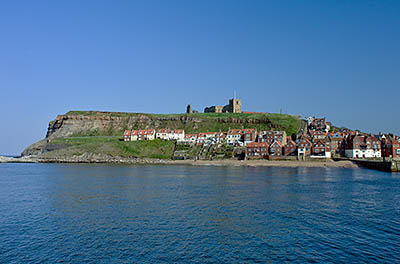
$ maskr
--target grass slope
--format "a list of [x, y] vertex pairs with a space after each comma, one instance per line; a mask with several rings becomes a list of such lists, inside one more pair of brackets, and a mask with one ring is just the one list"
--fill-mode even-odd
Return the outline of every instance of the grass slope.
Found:
[[120, 141], [119, 138], [113, 137], [71, 137], [69, 138], [58, 138], [53, 140], [48, 144], [66, 146], [65, 148], [47, 153], [50, 155], [65, 156], [80, 155], [86, 153], [111, 155], [109, 156], [148, 158], [169, 159], [172, 157], [175, 143], [171, 141], [154, 140], [150, 141], [142, 141], [128, 142]]

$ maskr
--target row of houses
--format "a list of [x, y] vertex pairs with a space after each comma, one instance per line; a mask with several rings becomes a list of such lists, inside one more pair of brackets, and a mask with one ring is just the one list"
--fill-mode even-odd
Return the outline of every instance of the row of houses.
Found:
[[256, 142], [264, 142], [270, 144], [276, 140], [286, 144], [286, 131], [258, 131], [255, 129], [251, 128], [249, 129], [230, 129], [226, 132], [206, 132], [195, 134], [186, 134], [182, 143], [191, 144], [200, 144], [204, 145], [217, 144], [226, 144], [238, 146], [246, 146], [251, 143]]
[[266, 141], [262, 142], [253, 142], [249, 143], [246, 147], [246, 155], [249, 159], [258, 158], [277, 158], [285, 156], [297, 156], [297, 144], [289, 137], [285, 137], [286, 144], [283, 144], [281, 141], [277, 140], [272, 141], [272, 143], [267, 143]]
[[327, 140], [312, 140], [305, 137], [299, 139], [295, 141], [290, 137], [286, 137], [283, 143], [281, 140], [275, 140], [271, 143], [263, 142], [254, 142], [247, 145], [247, 150], [246, 152], [248, 157], [276, 158], [280, 157], [291, 156], [297, 156], [308, 157], [312, 156], [322, 158], [331, 158], [332, 154], [331, 142]]
[[294, 138], [288, 137], [284, 131], [264, 131], [259, 133], [258, 136], [257, 141], [247, 146], [247, 153], [248, 157], [253, 157], [276, 158], [287, 156], [330, 158], [338, 151], [341, 146], [342, 135], [339, 133], [328, 133], [332, 125], [323, 118], [309, 117], [307, 120], [307, 128], [304, 133], [298, 135]]
[[330, 158], [333, 156], [342, 156], [350, 158], [376, 158], [387, 157], [400, 159], [400, 138], [393, 135], [368, 135], [355, 131], [344, 129], [334, 132], [329, 132], [331, 125], [326, 122], [325, 118], [314, 118], [306, 121], [308, 122], [307, 130], [303, 133], [293, 138], [287, 136], [285, 131], [258, 131], [255, 129], [230, 129], [226, 132], [204, 132], [196, 134], [185, 134], [184, 130], [161, 129], [157, 130], [152, 129], [146, 130], [126, 130], [124, 134], [124, 140], [129, 141], [163, 139], [161, 140], [174, 140], [183, 144], [195, 144], [199, 145], [226, 144], [246, 147], [246, 154], [248, 158], [275, 158], [293, 156], [324, 158]]
[[[314, 155], [321, 155], [323, 151], [332, 153], [325, 156], [336, 155], [352, 158], [378, 158], [385, 157], [398, 159], [400, 156], [400, 140], [398, 136], [379, 134], [380, 135], [363, 134], [357, 131], [346, 129], [332, 133], [329, 133], [331, 126], [326, 120], [325, 118], [316, 118], [312, 117], [307, 119], [308, 125], [308, 134], [301, 137], [304, 139], [308, 139], [313, 147], [311, 149], [311, 154], [305, 150], [305, 154]], [[317, 144], [320, 148], [315, 147]], [[305, 141], [302, 142], [306, 145]]]
[[162, 129], [158, 130], [151, 129], [147, 130], [125, 130], [124, 135], [124, 141], [130, 141], [151, 140], [157, 139], [168, 140], [175, 140], [180, 141], [184, 140], [185, 134], [184, 130], [176, 130]]
[[306, 119], [309, 130], [313, 130], [320, 131], [329, 132], [331, 125], [329, 122], [326, 122], [326, 118], [319, 118], [313, 117], [309, 117]]
[[354, 135], [350, 135], [346, 137], [343, 141], [344, 149], [344, 153], [346, 157], [353, 158], [382, 158], [380, 157], [399, 159], [400, 157], [400, 138], [394, 135], [386, 135], [382, 134], [376, 135], [361, 135], [357, 133]]
[[263, 131], [257, 132], [257, 129], [230, 129], [226, 132], [205, 132], [194, 134], [185, 134], [184, 130], [161, 129], [157, 130], [152, 129], [146, 130], [126, 130], [124, 133], [124, 141], [152, 140], [156, 139], [171, 140], [175, 140], [181, 143], [192, 144], [203, 144], [207, 145], [212, 144], [226, 144], [244, 146], [252, 142], [264, 142], [270, 144], [277, 140], [283, 144], [286, 144], [286, 131]]
[[323, 138], [306, 135], [294, 141], [288, 136], [285, 143], [277, 139], [271, 143], [254, 142], [254, 143], [247, 145], [247, 152], [249, 156], [263, 156], [268, 157], [295, 156], [323, 158], [330, 158], [333, 156], [340, 156], [357, 159], [370, 158], [389, 158], [400, 159], [400, 138], [394, 135], [362, 135], [355, 131], [350, 131], [343, 133], [338, 132], [331, 133]]

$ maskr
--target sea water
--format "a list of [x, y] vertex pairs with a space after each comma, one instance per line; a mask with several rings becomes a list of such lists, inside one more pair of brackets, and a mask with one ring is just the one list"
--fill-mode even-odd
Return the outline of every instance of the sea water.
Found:
[[240, 263], [305, 263], [310, 262], [329, 263], [400, 263], [400, 175], [363, 169], [313, 168], [218, 167], [172, 166], [139, 166], [67, 164], [0, 164], [0, 263]]

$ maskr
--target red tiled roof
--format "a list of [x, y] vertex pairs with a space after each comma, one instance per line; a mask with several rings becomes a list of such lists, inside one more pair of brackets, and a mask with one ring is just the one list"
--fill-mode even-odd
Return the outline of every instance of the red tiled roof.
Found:
[[170, 130], [168, 129], [160, 129], [156, 132], [159, 133], [170, 133]]
[[315, 135], [324, 135], [328, 134], [324, 132], [319, 130], [313, 130], [309, 132], [311, 133], [310, 134], [314, 136]]
[[132, 130], [131, 133], [132, 136], [137, 135], [150, 135], [154, 134], [154, 129], [149, 129], [151, 130]]
[[306, 138], [302, 138], [304, 139], [301, 139], [300, 144], [301, 142], [308, 143], [310, 145], [311, 145], [311, 141]]
[[240, 129], [230, 129], [228, 132], [229, 135], [238, 134], [242, 135], [240, 134], [242, 134], [242, 130]]
[[268, 147], [268, 144], [264, 142], [252, 142], [248, 144], [247, 145], [248, 148], [261, 147]]
[[323, 144], [325, 147], [326, 143], [326, 142], [321, 140], [316, 140], [318, 141], [315, 141], [313, 145], [316, 146], [314, 145]]
[[280, 141], [276, 140], [271, 144], [271, 146], [276, 143], [278, 143], [280, 147], [282, 147], [282, 143]]
[[297, 146], [296, 142], [294, 141], [289, 137], [287, 139], [287, 144], [286, 145], [290, 144], [290, 143], [294, 145], [295, 146]]
[[257, 130], [251, 128], [249, 129], [244, 129], [243, 128], [242, 133], [253, 133]]

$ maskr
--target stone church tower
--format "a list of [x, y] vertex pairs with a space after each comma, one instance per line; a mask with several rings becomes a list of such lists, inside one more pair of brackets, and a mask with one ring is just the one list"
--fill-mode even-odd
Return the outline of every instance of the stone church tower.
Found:
[[242, 104], [241, 99], [237, 99], [233, 98], [235, 99], [230, 99], [229, 102], [229, 107], [232, 113], [240, 113], [242, 112], [241, 108]]

